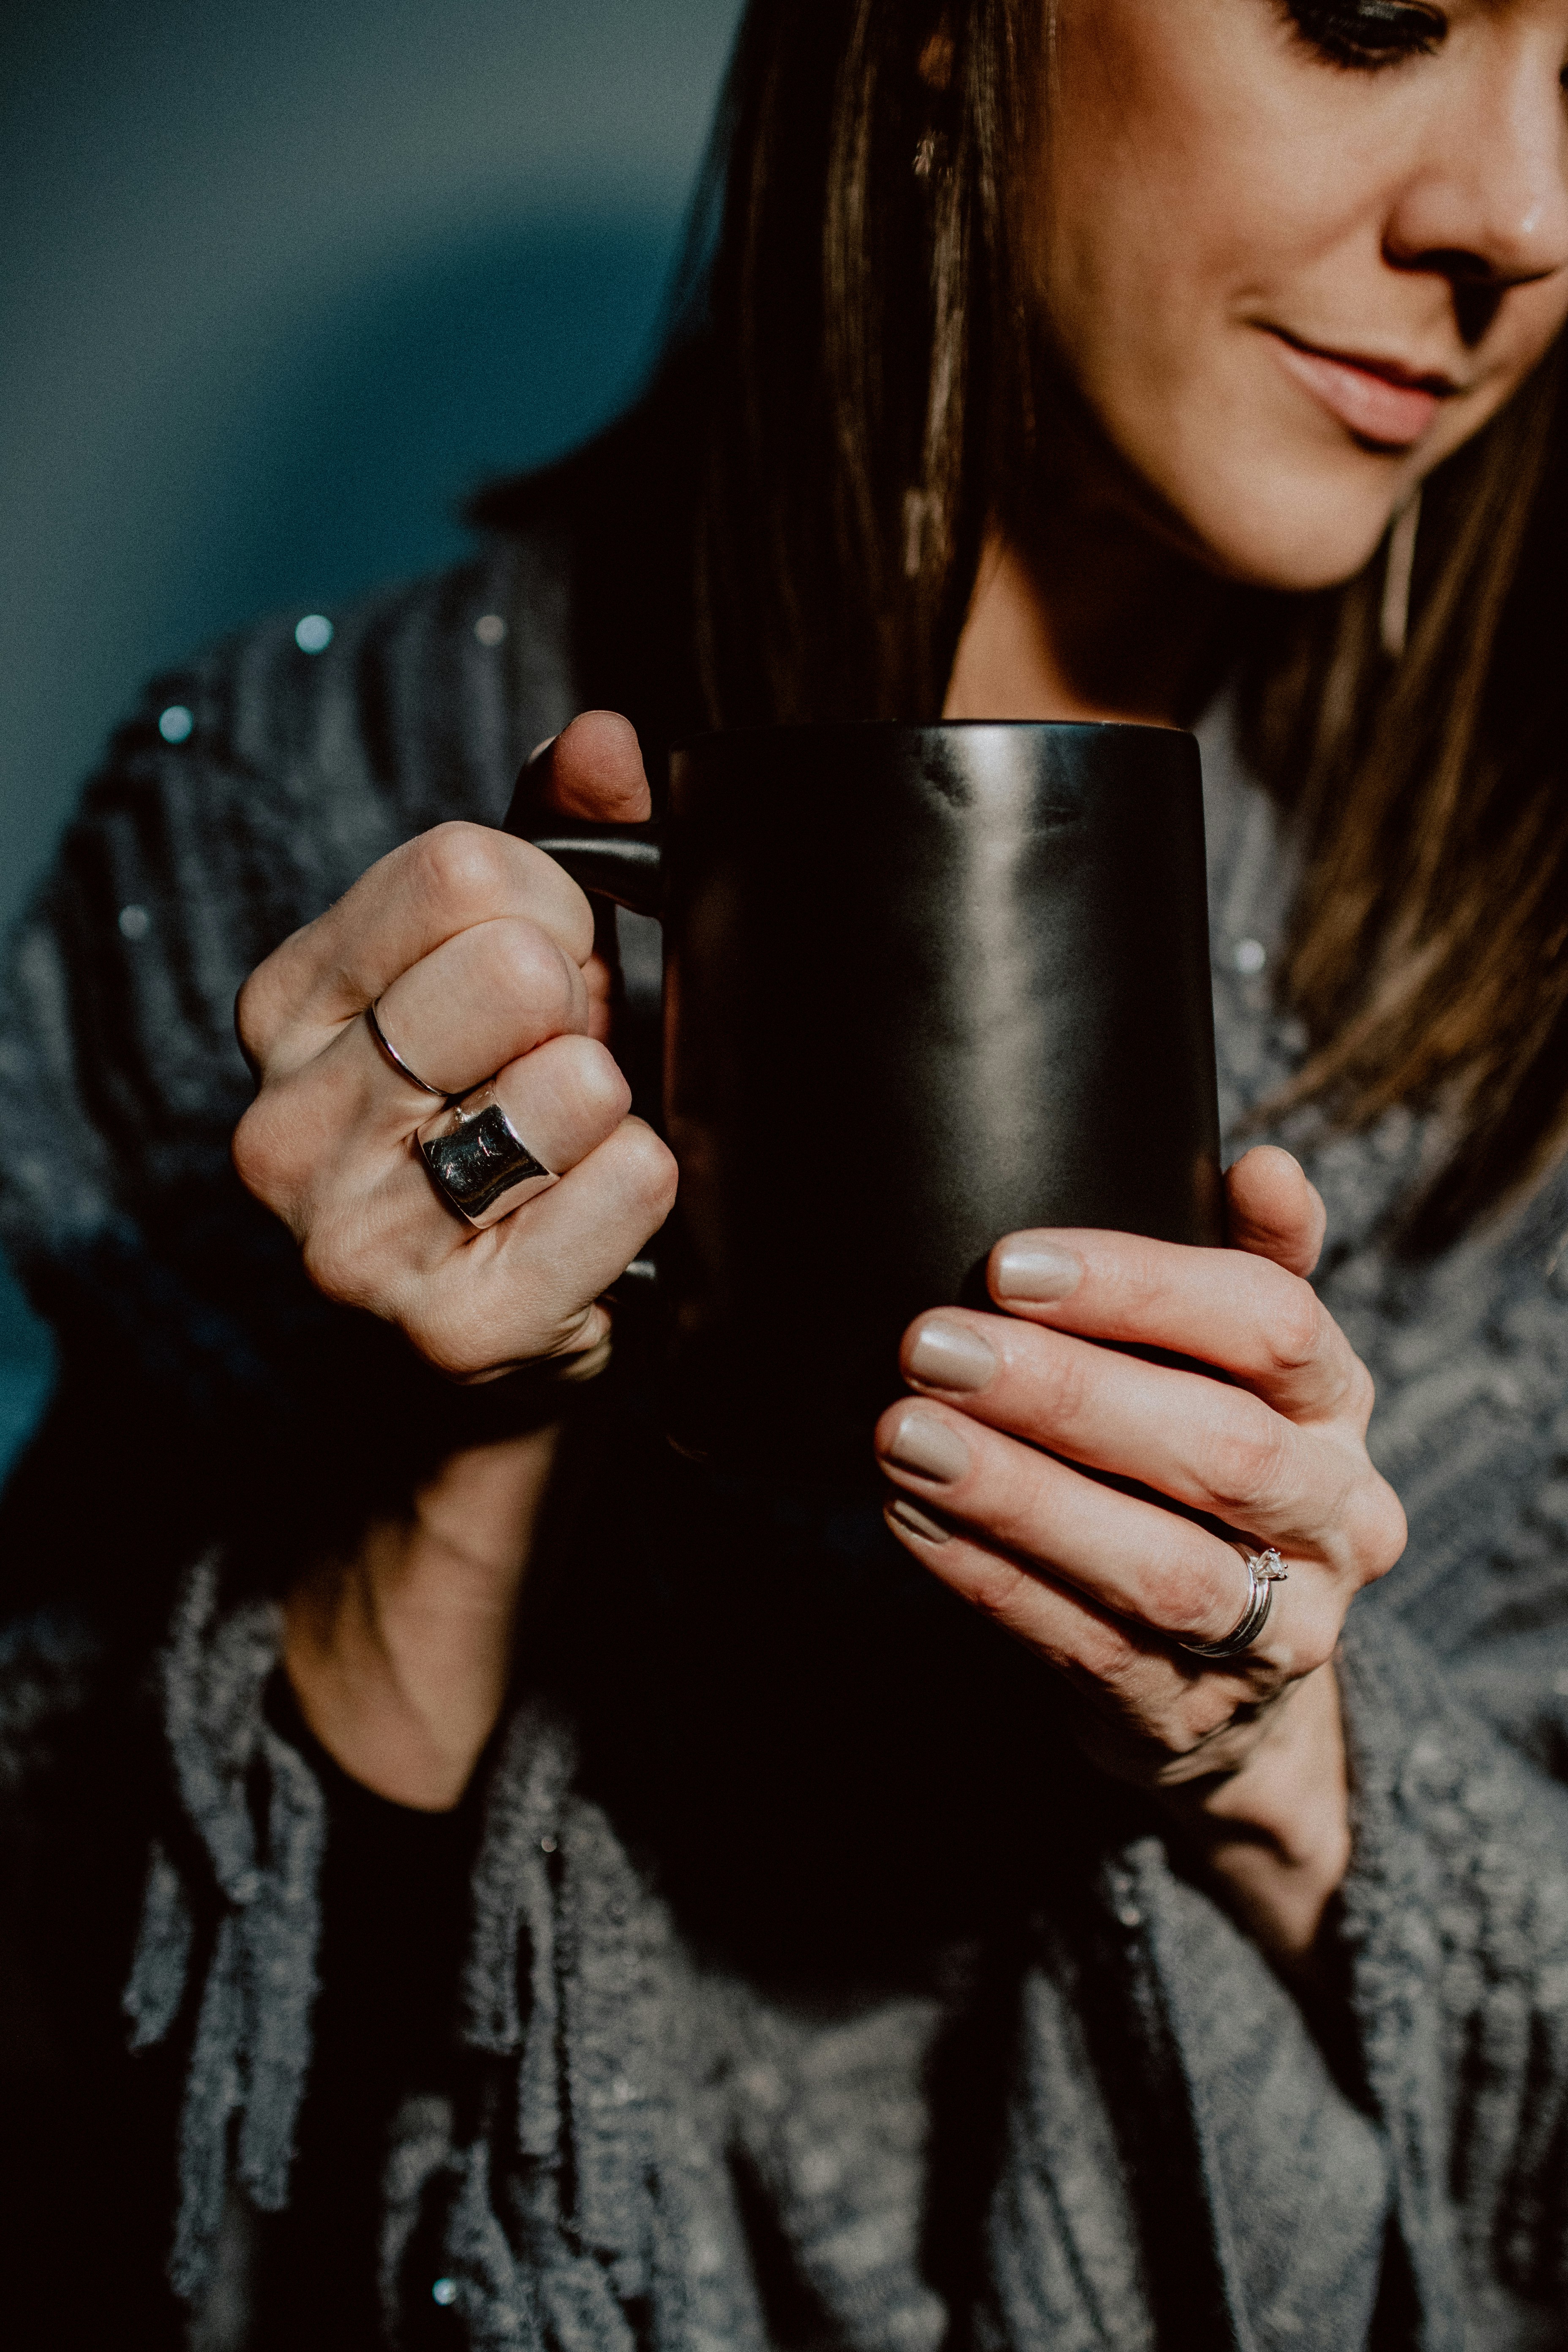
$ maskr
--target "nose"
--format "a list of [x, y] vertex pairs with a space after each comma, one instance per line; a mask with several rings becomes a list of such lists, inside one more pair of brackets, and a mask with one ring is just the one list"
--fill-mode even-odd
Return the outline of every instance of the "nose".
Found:
[[1396, 268], [1441, 275], [1449, 280], [1466, 341], [1479, 341], [1509, 288], [1545, 278], [1568, 267], [1568, 115], [1565, 111], [1561, 49], [1538, 25], [1509, 40], [1499, 26], [1487, 56], [1454, 81], [1451, 104], [1435, 110], [1417, 165], [1405, 179], [1384, 226], [1384, 256]]

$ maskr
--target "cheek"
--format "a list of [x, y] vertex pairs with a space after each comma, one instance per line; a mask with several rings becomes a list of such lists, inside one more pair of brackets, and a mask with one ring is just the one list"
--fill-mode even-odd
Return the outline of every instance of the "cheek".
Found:
[[1507, 381], [1500, 401], [1538, 365], [1562, 333], [1568, 318], [1568, 271], [1558, 271], [1551, 279], [1514, 289], [1507, 298], [1499, 323], [1490, 340], [1494, 364], [1500, 378]]
[[[1038, 195], [1040, 293], [1048, 331], [1062, 364], [1128, 470], [1143, 511], [1214, 571], [1275, 588], [1315, 588], [1349, 576], [1365, 563], [1427, 455], [1391, 456], [1361, 448], [1285, 375], [1268, 324], [1343, 349], [1413, 346], [1411, 287], [1387, 269], [1381, 249], [1389, 168], [1387, 123], [1338, 78], [1306, 71], [1281, 42], [1270, 10], [1219, 0], [1095, 0], [1093, 38], [1064, 39], [1052, 136]], [[1441, 296], [1430, 281], [1417, 289], [1421, 345], [1430, 348]]]

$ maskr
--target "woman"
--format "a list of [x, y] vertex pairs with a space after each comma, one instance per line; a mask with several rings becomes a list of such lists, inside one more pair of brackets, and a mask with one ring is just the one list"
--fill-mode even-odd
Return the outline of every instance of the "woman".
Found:
[[[1559, 1454], [1564, 950], [1556, 341], [1568, 306], [1567, 0], [756, 0], [743, 28], [679, 335], [643, 410], [555, 478], [490, 496], [491, 551], [462, 572], [342, 618], [327, 653], [265, 630], [162, 684], [120, 742], [15, 961], [6, 1061], [9, 1241], [63, 1337], [61, 1395], [12, 1497], [14, 1702], [56, 2047], [41, 2129], [74, 2068], [100, 2121], [70, 2147], [78, 2197], [129, 2279], [174, 2208], [173, 2279], [204, 2344], [298, 2338], [557, 2345], [1547, 2345], [1568, 2341], [1568, 1825], [1560, 1783], [1568, 1654]], [[637, 1316], [605, 1297], [671, 1207], [674, 1162], [632, 1108], [638, 1012], [575, 885], [493, 824], [521, 753], [557, 807], [638, 817], [671, 737], [696, 723], [933, 715], [1204, 721], [1223, 1094], [1233, 1132], [1280, 1134], [1231, 1169], [1224, 1254], [1089, 1232], [1006, 1236], [989, 1264], [993, 1309], [921, 1316], [875, 1442], [887, 1512], [812, 1518], [778, 1490], [723, 1488], [661, 1454]], [[430, 1098], [495, 1073], [513, 1122], [563, 1181], [480, 1237], [454, 1224], [408, 1147]], [[1210, 1663], [1245, 1613], [1261, 1547], [1289, 1570], [1256, 1642]], [[297, 1243], [311, 1290], [218, 1169], [233, 1126], [239, 1178]], [[58, 1482], [92, 1447], [98, 1487], [62, 1546]], [[220, 1034], [231, 990], [238, 1019], [255, 1102]], [[182, 1573], [153, 1704], [145, 1664]], [[1211, 1379], [1100, 1341], [1199, 1359]], [[110, 2050], [122, 1983], [133, 2054]]]

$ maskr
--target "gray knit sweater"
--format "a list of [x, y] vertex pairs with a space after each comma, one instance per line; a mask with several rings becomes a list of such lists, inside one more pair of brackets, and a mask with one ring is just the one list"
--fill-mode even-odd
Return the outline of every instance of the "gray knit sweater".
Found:
[[[1353, 1761], [1356, 1848], [1341, 1923], [1342, 1997], [1313, 2023], [1149, 1820], [1110, 1800], [1074, 1846], [1019, 1846], [1013, 1932], [997, 1957], [983, 1924], [933, 1957], [811, 1982], [741, 1959], [692, 1918], [646, 1823], [629, 1832], [562, 1685], [521, 1682], [489, 1780], [464, 1990], [465, 2090], [408, 2105], [387, 2147], [382, 2248], [388, 2341], [410, 2326], [408, 2248], [439, 2214], [439, 2300], [477, 2347], [717, 2352], [782, 2344], [895, 2352], [1154, 2347], [1565, 2347], [1568, 2330], [1568, 1189], [1557, 1180], [1508, 1223], [1412, 1267], [1384, 1239], [1389, 1211], [1433, 1145], [1420, 1119], [1399, 1111], [1353, 1139], [1291, 1134], [1330, 1208], [1321, 1292], [1377, 1378], [1373, 1449], [1410, 1515], [1406, 1561], [1352, 1612], [1340, 1667]], [[547, 540], [502, 541], [463, 571], [340, 615], [330, 650], [307, 656], [279, 622], [158, 683], [94, 784], [56, 875], [14, 942], [0, 1027], [0, 1209], [6, 1244], [60, 1333], [66, 1370], [50, 1458], [89, 1464], [132, 1415], [118, 1475], [149, 1464], [161, 1531], [107, 1580], [101, 1528], [81, 1559], [0, 1564], [15, 1603], [0, 1644], [0, 1784], [19, 1820], [68, 1762], [79, 1725], [153, 1675], [166, 1790], [130, 1821], [143, 1891], [122, 2002], [136, 2065], [173, 2052], [182, 2082], [169, 2262], [201, 2346], [247, 2341], [235, 2271], [248, 2214], [283, 2205], [310, 2049], [324, 1801], [314, 1774], [262, 1706], [279, 1640], [266, 1497], [280, 1443], [343, 1429], [342, 1378], [381, 1381], [389, 1422], [440, 1440], [438, 1407], [355, 1320], [322, 1316], [226, 1172], [226, 1139], [249, 1091], [230, 1029], [234, 992], [254, 962], [391, 845], [444, 816], [499, 817], [518, 760], [575, 707], [568, 565]], [[1289, 879], [1272, 815], [1216, 725], [1205, 733], [1221, 1107], [1231, 1132], [1301, 1051], [1268, 988]], [[978, 1974], [1005, 2025], [993, 2130], [969, 2152], [942, 2146], [932, 2073]], [[973, 2261], [957, 2284], [928, 2260], [933, 2186], [980, 2167]], [[155, 720], [177, 702], [195, 725], [171, 745]], [[1008, 1704], [1051, 1709], [1043, 1675]]]

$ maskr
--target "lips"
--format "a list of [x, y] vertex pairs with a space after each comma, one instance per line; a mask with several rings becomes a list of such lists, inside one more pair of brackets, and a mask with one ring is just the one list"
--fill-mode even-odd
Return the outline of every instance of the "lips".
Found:
[[1395, 362], [1331, 351], [1294, 341], [1277, 328], [1268, 330], [1285, 371], [1358, 439], [1387, 450], [1404, 450], [1419, 441], [1430, 425], [1442, 401], [1459, 388], [1439, 373], [1419, 373]]

